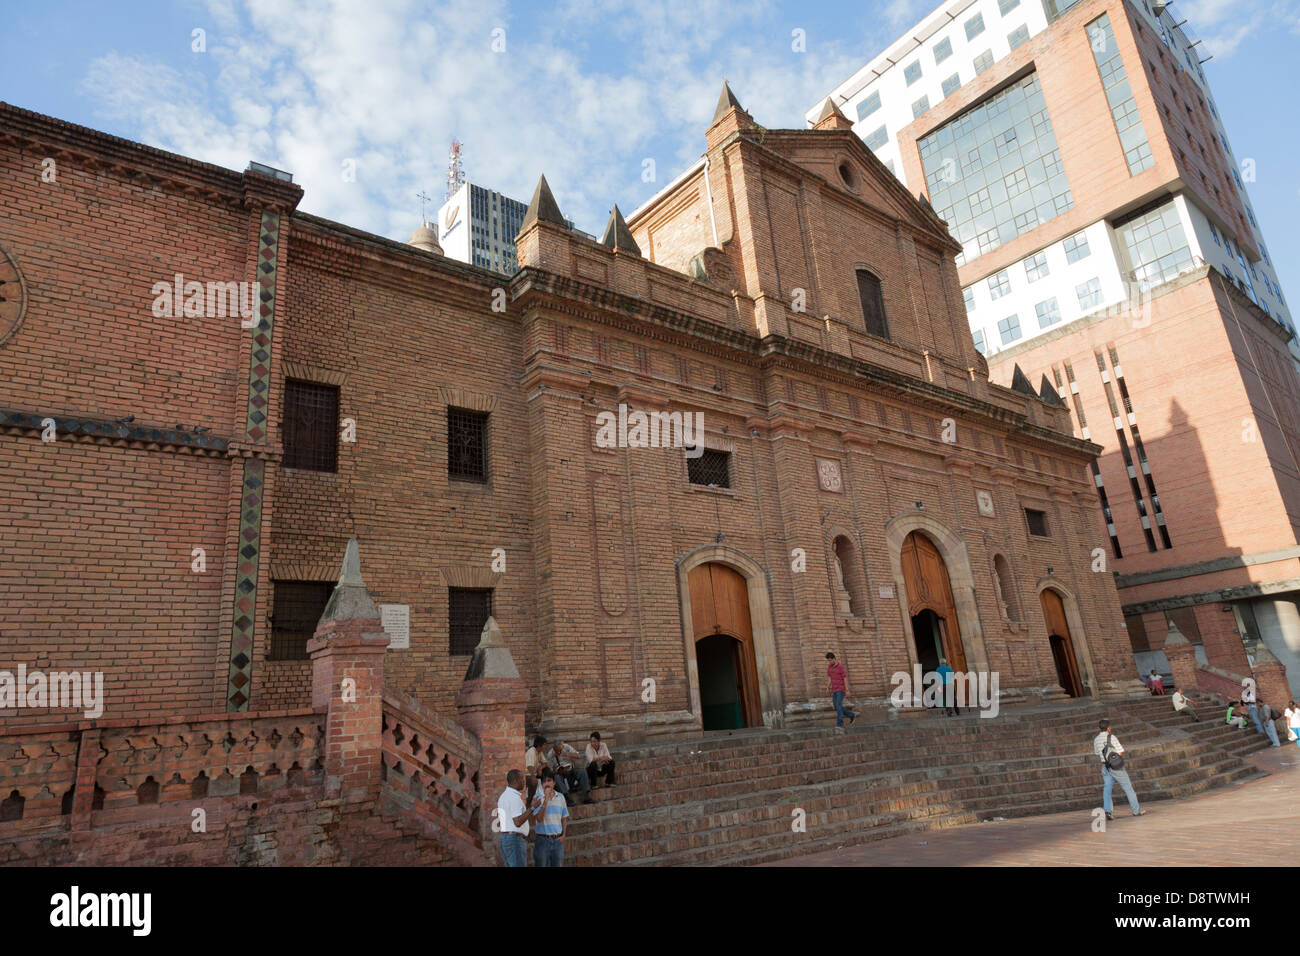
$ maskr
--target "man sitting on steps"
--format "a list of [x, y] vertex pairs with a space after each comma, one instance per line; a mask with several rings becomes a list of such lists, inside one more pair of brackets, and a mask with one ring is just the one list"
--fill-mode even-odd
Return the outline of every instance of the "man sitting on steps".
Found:
[[595, 803], [590, 794], [591, 785], [586, 770], [575, 766], [575, 762], [583, 755], [557, 738], [546, 752], [546, 761], [556, 778], [558, 788], [567, 796], [576, 789], [582, 796], [584, 804]]
[[588, 744], [586, 748], [587, 774], [593, 788], [599, 785], [600, 779], [604, 775], [606, 788], [614, 785], [615, 763], [606, 744], [602, 742], [599, 732], [593, 731], [590, 735]]
[[1190, 703], [1181, 690], [1176, 688], [1171, 698], [1175, 711], [1179, 713], [1188, 713], [1195, 721], [1199, 722], [1200, 718]]

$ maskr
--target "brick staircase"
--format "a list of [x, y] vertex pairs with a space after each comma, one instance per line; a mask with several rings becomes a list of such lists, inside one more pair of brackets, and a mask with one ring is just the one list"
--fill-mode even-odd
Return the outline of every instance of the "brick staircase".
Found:
[[[619, 750], [619, 786], [595, 791], [596, 804], [572, 808], [565, 865], [633, 865], [752, 864], [915, 832], [1001, 818], [1099, 807], [1101, 778], [1090, 748], [1098, 716], [1106, 713], [1126, 749], [1135, 786], [1143, 802], [1186, 796], [1260, 775], [1242, 757], [1269, 744], [1261, 734], [1222, 725], [1222, 710], [1198, 700], [1201, 724], [1174, 712], [1167, 698], [1143, 698], [1102, 703], [1089, 701], [1004, 710], [997, 718], [945, 717], [935, 712], [913, 719], [858, 724], [841, 735], [830, 728], [777, 731], [746, 731]], [[794, 832], [795, 808], [803, 811], [806, 832]]]

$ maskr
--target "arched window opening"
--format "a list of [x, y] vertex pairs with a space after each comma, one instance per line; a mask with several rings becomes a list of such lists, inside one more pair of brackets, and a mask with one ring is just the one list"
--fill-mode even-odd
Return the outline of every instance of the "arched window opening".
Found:
[[888, 339], [889, 335], [885, 311], [881, 281], [877, 276], [867, 270], [857, 270], [856, 274], [861, 306], [863, 312], [865, 329], [869, 334]]

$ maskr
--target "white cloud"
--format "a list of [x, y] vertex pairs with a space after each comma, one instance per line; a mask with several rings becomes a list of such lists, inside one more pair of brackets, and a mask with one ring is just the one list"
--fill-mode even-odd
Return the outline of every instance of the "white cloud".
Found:
[[[446, 0], [430, 7], [409, 2], [360, 5], [339, 0], [298, 3], [287, 0], [211, 0], [207, 55], [183, 71], [140, 56], [110, 53], [91, 63], [82, 88], [131, 135], [161, 147], [240, 170], [252, 159], [291, 171], [306, 191], [301, 209], [396, 238], [405, 238], [418, 219], [420, 189], [441, 199], [449, 140], [463, 140], [469, 178], [526, 201], [539, 174], [546, 173], [562, 208], [582, 229], [599, 234], [614, 201], [629, 210], [700, 155], [723, 75], [760, 124], [802, 128], [804, 111], [892, 38], [877, 20], [864, 28], [867, 44], [849, 28], [840, 36], [820, 36], [814, 26], [776, 11], [768, 0], [747, 6], [741, 22], [733, 4], [718, 0], [627, 5], [609, 0], [569, 0], [547, 14], [513, 10], [502, 0]], [[910, 22], [925, 11], [908, 0], [892, 0], [885, 18]], [[791, 30], [808, 30], [806, 53], [791, 51]], [[655, 159], [658, 183], [642, 183], [642, 160]], [[505, 28], [506, 52], [492, 52], [492, 30]], [[356, 160], [357, 182], [344, 182], [342, 163]]]

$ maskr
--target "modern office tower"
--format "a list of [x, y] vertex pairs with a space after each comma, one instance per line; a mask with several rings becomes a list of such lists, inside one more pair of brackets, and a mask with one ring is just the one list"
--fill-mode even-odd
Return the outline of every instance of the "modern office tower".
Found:
[[447, 257], [512, 276], [518, 269], [514, 243], [528, 205], [474, 183], [467, 182], [460, 186], [437, 212], [437, 232], [443, 252]]
[[[1170, 5], [1144, 0], [955, 0], [940, 7], [828, 95], [873, 152], [912, 192], [924, 195], [962, 246], [957, 262], [972, 333], [994, 380], [1026, 389], [1048, 383], [1072, 409], [1076, 432], [1105, 448], [1093, 471], [1103, 522], [1099, 553], [1116, 580], [1139, 666], [1163, 666], [1164, 635], [1174, 626], [1197, 647], [1200, 659], [1229, 674], [1249, 674], [1250, 661], [1271, 651], [1300, 678], [1300, 546], [1300, 387], [1295, 366], [1300, 354], [1288, 305], [1245, 187], [1254, 177], [1254, 160], [1234, 155], [1208, 82], [1200, 43]], [[807, 112], [814, 123], [827, 107], [825, 96]]]

